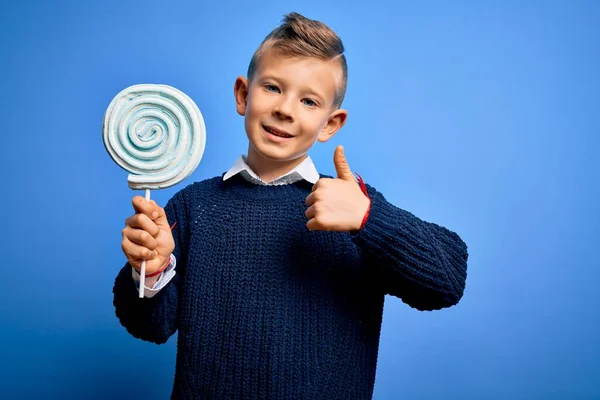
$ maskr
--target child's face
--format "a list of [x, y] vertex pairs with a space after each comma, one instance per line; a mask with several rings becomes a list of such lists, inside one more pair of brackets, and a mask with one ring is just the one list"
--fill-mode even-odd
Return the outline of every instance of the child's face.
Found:
[[251, 82], [239, 77], [236, 83], [236, 96], [238, 112], [245, 117], [245, 127], [250, 143], [248, 156], [257, 160], [265, 158], [274, 161], [289, 161], [303, 158], [317, 140], [324, 142], [331, 138], [344, 123], [347, 115], [347, 111], [336, 109], [334, 102], [337, 87], [342, 77], [341, 68], [338, 63], [309, 58], [292, 58], [281, 56], [274, 49], [269, 49], [262, 55], [257, 69]]

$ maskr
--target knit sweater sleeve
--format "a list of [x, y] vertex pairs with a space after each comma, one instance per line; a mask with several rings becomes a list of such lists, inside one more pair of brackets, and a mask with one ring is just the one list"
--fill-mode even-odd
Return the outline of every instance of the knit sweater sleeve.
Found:
[[177, 331], [179, 300], [181, 281], [185, 273], [188, 236], [188, 219], [186, 203], [184, 199], [183, 191], [179, 191], [165, 206], [165, 210], [169, 224], [177, 223], [172, 231], [175, 243], [174, 255], [177, 261], [176, 274], [164, 288], [154, 296], [150, 298], [139, 298], [135, 282], [132, 278], [130, 263], [126, 263], [117, 276], [113, 289], [114, 298], [113, 302], [115, 309], [116, 315], [120, 322], [133, 337], [159, 344], [164, 343]]
[[462, 296], [466, 282], [468, 252], [466, 244], [457, 234], [436, 224], [424, 221], [410, 213], [389, 203], [384, 196], [368, 184], [367, 189], [371, 202], [371, 210], [367, 221], [361, 230], [352, 234], [353, 240], [365, 255], [364, 259], [368, 267], [377, 269], [377, 278], [384, 293], [399, 297], [408, 305], [419, 310], [434, 310], [452, 306], [458, 303]]

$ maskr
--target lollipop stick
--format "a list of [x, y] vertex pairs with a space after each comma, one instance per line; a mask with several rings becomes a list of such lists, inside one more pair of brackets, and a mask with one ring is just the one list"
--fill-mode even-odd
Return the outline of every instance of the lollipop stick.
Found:
[[[139, 294], [139, 298], [144, 298], [145, 277], [146, 265], [146, 260], [143, 260], [141, 265], [140, 276]], [[145, 199], [150, 202], [150, 189], [146, 189], [145, 194]]]

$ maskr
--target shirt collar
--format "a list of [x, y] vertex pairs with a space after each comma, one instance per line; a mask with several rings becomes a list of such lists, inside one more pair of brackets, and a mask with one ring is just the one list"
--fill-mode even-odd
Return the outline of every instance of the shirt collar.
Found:
[[246, 164], [246, 157], [241, 155], [223, 177], [223, 181], [224, 181], [238, 174], [240, 174], [247, 180], [252, 183], [263, 185], [281, 185], [294, 183], [298, 181], [305, 180], [313, 184], [317, 182], [320, 177], [312, 160], [309, 156], [296, 167], [292, 170], [268, 183], [262, 181], [250, 167]]

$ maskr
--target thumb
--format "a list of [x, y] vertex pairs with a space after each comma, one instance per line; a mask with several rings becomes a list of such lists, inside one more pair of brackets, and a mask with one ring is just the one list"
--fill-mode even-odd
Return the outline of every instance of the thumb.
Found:
[[152, 203], [153, 209], [150, 216], [153, 221], [161, 230], [164, 229], [170, 230], [170, 228], [165, 211], [162, 207], [158, 206], [158, 204], [153, 200], [149, 201]]
[[351, 181], [355, 182], [355, 179], [351, 171], [347, 161], [345, 157], [344, 152], [343, 146], [340, 145], [336, 147], [334, 155], [334, 163], [337, 174], [337, 178], [342, 180]]

